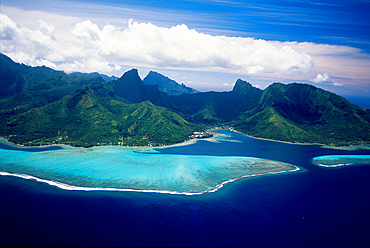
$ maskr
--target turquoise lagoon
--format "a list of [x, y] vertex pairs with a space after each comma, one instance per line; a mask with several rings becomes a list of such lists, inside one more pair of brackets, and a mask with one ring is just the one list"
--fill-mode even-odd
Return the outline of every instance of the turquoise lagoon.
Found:
[[199, 194], [213, 192], [220, 188], [225, 184], [240, 178], [270, 174], [298, 171], [299, 167], [286, 163], [253, 157], [233, 156], [215, 156], [193, 155], [162, 154], [151, 148], [132, 148], [108, 146], [104, 147], [82, 148], [67, 147], [59, 150], [36, 152], [0, 149], [0, 175], [21, 177], [25, 179], [32, 179], [69, 190], [105, 190], [155, 192], [177, 194]]
[[[334, 168], [327, 168], [315, 165], [312, 159], [323, 156], [345, 155], [348, 159], [352, 155], [370, 155], [370, 150], [362, 146], [352, 150], [334, 149], [317, 145], [301, 145], [258, 139], [227, 130], [216, 130], [225, 136], [169, 147], [149, 148], [97, 147], [89, 149], [66, 147], [12, 148], [0, 145], [0, 167], [0, 198], [0, 246], [56, 246], [185, 247], [370, 247], [370, 203], [369, 199], [370, 181], [370, 168], [365, 158], [363, 166], [351, 165]], [[300, 172], [282, 173], [269, 176], [249, 176], [293, 170], [299, 165]], [[210, 195], [201, 192], [213, 192], [226, 183], [245, 176], [250, 178], [238, 180]], [[138, 191], [166, 193], [162, 194], [135, 193]]]
[[67, 190], [102, 191], [131, 191], [194, 195], [215, 192], [226, 184], [244, 178], [290, 172], [304, 171], [314, 164], [320, 167], [335, 167], [347, 165], [370, 164], [370, 156], [368, 150], [343, 151], [335, 149], [324, 148], [317, 145], [296, 145], [257, 139], [227, 130], [220, 130], [213, 132], [221, 136], [205, 140], [199, 140], [195, 142], [187, 142], [173, 146], [157, 148], [145, 147], [138, 148], [115, 146], [103, 146], [90, 148], [60, 147], [32, 148], [10, 147], [8, 143], [1, 142], [0, 151], [0, 176], [14, 176], [50, 184]]

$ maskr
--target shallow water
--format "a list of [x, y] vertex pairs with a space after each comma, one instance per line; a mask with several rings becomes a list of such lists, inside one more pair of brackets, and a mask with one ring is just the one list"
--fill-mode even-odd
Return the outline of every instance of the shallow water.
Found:
[[[369, 247], [370, 219], [370, 179], [370, 166], [366, 165], [346, 166], [334, 168], [323, 168], [312, 163], [314, 157], [328, 155], [370, 155], [370, 150], [347, 151], [324, 148], [314, 145], [296, 145], [255, 139], [227, 131], [221, 131], [232, 136], [220, 138], [217, 143], [203, 140], [191, 145], [146, 150], [141, 152], [150, 156], [155, 152], [161, 155], [184, 155], [227, 157], [254, 157], [284, 162], [300, 166], [301, 172], [247, 178], [235, 181], [213, 193], [192, 196], [180, 195], [132, 192], [96, 191], [69, 191], [32, 180], [0, 175], [0, 245], [31, 246], [210, 246], [231, 247], [229, 246], [247, 247]], [[243, 142], [232, 142], [228, 140], [238, 140]], [[28, 160], [30, 155], [23, 154]]]
[[[218, 188], [223, 183], [232, 179], [248, 176], [253, 176], [279, 172], [298, 171], [298, 167], [284, 163], [259, 158], [235, 156], [207, 156], [193, 155], [161, 154], [146, 148], [133, 150], [129, 148], [115, 147], [96, 147], [87, 149], [81, 148], [75, 148], [38, 152], [0, 149], [0, 175], [12, 175], [28, 179], [43, 179], [37, 181], [44, 182], [50, 181], [49, 184], [62, 187], [66, 189], [93, 190], [114, 190], [118, 189], [133, 190], [145, 190], [169, 193], [202, 193], [212, 191]], [[23, 174], [34, 176], [28, 178]], [[65, 184], [70, 185], [69, 189]]]
[[316, 165], [324, 167], [333, 167], [350, 166], [357, 165], [370, 164], [370, 155], [328, 155], [326, 156], [321, 156], [313, 158], [313, 161]]

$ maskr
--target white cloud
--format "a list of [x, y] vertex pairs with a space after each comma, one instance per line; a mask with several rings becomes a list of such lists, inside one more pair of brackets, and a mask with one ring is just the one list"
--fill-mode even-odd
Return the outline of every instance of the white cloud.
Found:
[[340, 86], [345, 85], [359, 90], [365, 87], [369, 88], [370, 84], [369, 79], [370, 55], [357, 48], [346, 46], [342, 46], [323, 44], [317, 44], [310, 42], [304, 42], [300, 43], [296, 42], [284, 42], [294, 49], [308, 53], [312, 58], [316, 67], [314, 68], [301, 79], [305, 80], [308, 78], [316, 78], [318, 74], [325, 72], [333, 77], [335, 74], [335, 81], [329, 80], [326, 83], [332, 83], [336, 86]]
[[316, 78], [315, 78], [312, 80], [311, 81], [317, 84], [326, 83], [330, 83], [334, 85], [335, 86], [341, 86], [344, 84], [339, 82], [338, 82], [331, 80], [331, 79], [328, 73], [325, 73], [321, 74], [317, 74]]
[[288, 45], [280, 42], [273, 42], [257, 39], [208, 35], [189, 28], [184, 24], [171, 27], [160, 27], [150, 23], [140, 23], [130, 20], [127, 26], [121, 28], [108, 24], [101, 27], [89, 20], [77, 23], [67, 34], [60, 35], [59, 28], [40, 20], [38, 27], [32, 29], [17, 25], [7, 15], [1, 15], [1, 51], [11, 57], [16, 61], [32, 65], [39, 65], [44, 64], [53, 68], [68, 71], [97, 71], [105, 73], [118, 70], [124, 65], [143, 65], [154, 68], [158, 67], [169, 68], [194, 68], [206, 70], [231, 70], [242, 71], [246, 74], [255, 75], [265, 72], [277, 73], [291, 75], [306, 73], [314, 67], [311, 57], [304, 52], [292, 48]]
[[343, 86], [343, 83], [333, 81], [333, 85], [336, 86]]
[[312, 82], [317, 83], [321, 83], [330, 81], [330, 77], [329, 77], [328, 73], [323, 73], [325, 74], [318, 74], [315, 79], [312, 80]]

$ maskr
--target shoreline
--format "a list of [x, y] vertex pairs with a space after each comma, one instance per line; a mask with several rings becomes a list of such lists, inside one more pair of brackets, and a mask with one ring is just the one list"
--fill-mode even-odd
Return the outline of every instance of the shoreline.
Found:
[[9, 146], [16, 148], [21, 148], [25, 149], [30, 148], [42, 148], [53, 147], [57, 146], [65, 148], [77, 148], [75, 147], [70, 145], [64, 144], [53, 144], [49, 145], [31, 146], [26, 146], [19, 144], [18, 144], [11, 142], [6, 138], [2, 136], [0, 136], [0, 144], [6, 145]]
[[[250, 135], [244, 133], [233, 129], [234, 130], [230, 130], [230, 131], [242, 134], [254, 139], [264, 140], [269, 141], [283, 143], [297, 145], [315, 145], [324, 146], [324, 144], [316, 143], [296, 143], [288, 141], [284, 141], [271, 139], [267, 138], [258, 137]], [[332, 147], [328, 145], [326, 145], [329, 147]]]
[[[118, 147], [130, 149], [141, 149], [139, 148], [151, 149], [156, 148], [156, 149], [173, 147], [189, 145], [194, 144], [198, 141], [202, 140], [206, 140], [210, 142], [217, 142], [214, 137], [200, 139], [196, 139], [196, 138], [183, 141], [183, 142], [178, 143], [169, 145], [157, 146], [133, 146], [111, 145], [103, 145], [99, 146], [83, 147], [78, 147], [66, 144], [53, 144], [49, 145], [31, 146], [26, 146], [19, 144], [18, 144], [11, 142], [6, 138], [2, 136], [0, 136], [0, 144], [2, 144], [16, 148], [20, 148], [24, 149], [31, 148], [37, 148], [58, 147], [62, 147], [66, 149], [79, 149], [77, 148], [85, 149], [89, 149], [99, 147]], [[220, 135], [215, 135], [218, 136], [222, 136]]]
[[[335, 149], [344, 150], [351, 150], [366, 149], [370, 149], [370, 144], [356, 145], [336, 146], [332, 146], [324, 144], [318, 143], [296, 143], [287, 141], [283, 141], [265, 138], [259, 137], [254, 136], [250, 135], [244, 133], [233, 129], [229, 129], [230, 131], [242, 134], [254, 139], [257, 139], [269, 141], [283, 143], [297, 145], [317, 145], [323, 148]], [[215, 130], [221, 130], [219, 129], [212, 129]]]
[[199, 141], [204, 140], [210, 142], [219, 142], [218, 137], [229, 137], [231, 136], [218, 133], [212, 131], [223, 130], [229, 130], [229, 131], [242, 134], [254, 139], [264, 140], [269, 141], [282, 143], [296, 145], [303, 145], [307, 146], [312, 145], [317, 145], [323, 148], [335, 149], [342, 150], [348, 150], [350, 151], [362, 149], [370, 149], [370, 144], [357, 145], [339, 146], [333, 146], [317, 143], [292, 143], [294, 142], [276, 140], [265, 138], [252, 136], [236, 130], [232, 129], [209, 129], [205, 131], [211, 133], [215, 136], [209, 138], [205, 138], [199, 139], [195, 138], [183, 141], [179, 143], [169, 145], [157, 146], [132, 146], [110, 145], [102, 146], [82, 147], [78, 147], [66, 144], [57, 144], [34, 146], [26, 146], [18, 144], [11, 142], [6, 138], [0, 135], [0, 144], [2, 144], [17, 148], [21, 148], [25, 149], [30, 148], [43, 148], [59, 146], [65, 149], [72, 149], [81, 148], [86, 149], [98, 147], [119, 147], [131, 149], [137, 149], [141, 148], [148, 149], [157, 149], [174, 147], [183, 146], [194, 144]]

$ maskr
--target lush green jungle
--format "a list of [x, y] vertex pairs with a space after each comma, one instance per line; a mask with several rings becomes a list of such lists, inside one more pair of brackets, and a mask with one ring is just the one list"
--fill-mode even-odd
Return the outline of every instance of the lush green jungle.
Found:
[[195, 132], [201, 132], [214, 127], [229, 127], [252, 136], [290, 142], [305, 143], [317, 143], [331, 145], [349, 145], [370, 143], [370, 110], [362, 108], [340, 96], [308, 84], [288, 84], [274, 83], [263, 90], [254, 87], [249, 83], [238, 78], [232, 91], [226, 92], [200, 92], [180, 84], [156, 72], [151, 72], [142, 80], [135, 69], [126, 72], [120, 78], [110, 77], [96, 73], [66, 73], [45, 67], [32, 67], [14, 62], [7, 56], [0, 54], [0, 136], [7, 137], [10, 141], [23, 145], [68, 144], [75, 146], [116, 145], [164, 145], [176, 143], [186, 140]]

